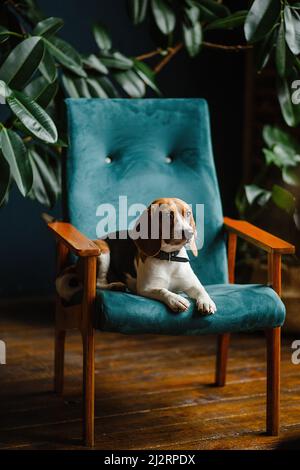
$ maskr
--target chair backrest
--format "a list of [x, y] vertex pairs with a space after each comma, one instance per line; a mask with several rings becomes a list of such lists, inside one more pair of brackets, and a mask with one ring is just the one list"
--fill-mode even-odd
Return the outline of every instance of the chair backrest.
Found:
[[124, 217], [126, 208], [121, 209], [119, 218], [119, 196], [127, 196], [127, 207], [140, 202], [148, 206], [151, 201], [161, 197], [177, 197], [191, 204], [195, 215], [196, 204], [202, 204], [204, 208], [204, 222], [197, 217], [197, 227], [200, 240], [204, 237], [204, 243], [197, 258], [190, 254], [193, 268], [203, 284], [227, 283], [227, 259], [223, 231], [223, 220], [221, 202], [212, 151], [208, 107], [204, 99], [67, 99], [70, 147], [67, 162], [67, 202], [70, 221], [80, 230], [92, 239], [101, 236], [100, 211], [97, 206], [107, 203], [112, 204], [117, 210], [118, 224], [112, 230], [123, 230], [134, 217]]

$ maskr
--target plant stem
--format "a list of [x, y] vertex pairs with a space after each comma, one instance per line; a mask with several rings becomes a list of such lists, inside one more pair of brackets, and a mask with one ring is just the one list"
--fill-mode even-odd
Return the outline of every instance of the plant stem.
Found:
[[[154, 69], [154, 73], [159, 73], [162, 69], [174, 56], [178, 52], [182, 49], [184, 43], [179, 43], [173, 47], [169, 47], [166, 49], [158, 48], [152, 51], [143, 54], [136, 57], [136, 60], [142, 61], [156, 56], [161, 55], [165, 52], [167, 54], [158, 64]], [[252, 49], [254, 46], [246, 44], [238, 45], [226, 45], [215, 43], [208, 42], [204, 41], [202, 45], [207, 48], [223, 50], [230, 52], [239, 52], [243, 50]]]
[[19, 38], [23, 38], [22, 39], [27, 35], [11, 31], [8, 31], [7, 34], [11, 35], [9, 36], [14, 36]]
[[252, 49], [254, 47], [251, 45], [246, 44], [240, 45], [226, 45], [208, 42], [204, 42], [201, 44], [205, 47], [216, 49], [224, 50], [229, 51], [233, 51], [238, 52], [242, 50]]
[[135, 59], [140, 61], [151, 58], [157, 55], [161, 55], [165, 52], [166, 54], [169, 50], [169, 48], [167, 49], [157, 48], [156, 50], [152, 51], [149, 52], [136, 57], [135, 58]]
[[183, 43], [178, 43], [177, 45], [172, 48], [169, 48], [169, 52], [167, 56], [162, 59], [156, 66], [154, 69], [154, 73], [158, 73], [162, 70], [165, 65], [167, 65], [170, 60], [182, 49], [183, 45]]

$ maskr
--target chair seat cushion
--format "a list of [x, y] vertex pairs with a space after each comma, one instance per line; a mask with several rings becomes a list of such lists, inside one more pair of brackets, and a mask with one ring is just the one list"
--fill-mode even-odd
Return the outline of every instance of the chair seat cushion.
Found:
[[97, 291], [95, 327], [103, 331], [116, 332], [127, 334], [141, 334], [190, 335], [215, 334], [229, 332], [236, 332], [258, 330], [280, 326], [283, 324], [285, 316], [285, 308], [280, 298], [272, 288], [262, 285], [253, 284], [249, 285], [227, 284], [220, 284], [206, 286], [207, 291], [217, 305], [217, 311], [214, 315], [204, 316], [197, 311], [194, 300], [186, 312], [177, 313], [173, 312], [164, 304], [158, 301], [127, 293], [111, 291]]

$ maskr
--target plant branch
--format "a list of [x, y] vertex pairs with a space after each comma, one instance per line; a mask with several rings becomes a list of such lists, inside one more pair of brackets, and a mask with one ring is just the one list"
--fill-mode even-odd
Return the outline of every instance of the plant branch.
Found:
[[21, 34], [13, 31], [7, 31], [6, 33], [11, 36], [18, 37], [18, 38], [22, 38], [22, 39], [26, 37], [26, 35], [25, 34]]
[[[212, 49], [218, 49], [230, 52], [237, 52], [253, 48], [252, 44], [237, 44], [233, 45], [217, 44], [218, 43], [204, 41], [202, 44], [205, 47]], [[183, 47], [183, 43], [181, 41], [173, 47], [168, 47], [167, 51], [167, 55], [154, 67], [154, 73], [159, 73], [170, 61]], [[149, 52], [136, 57], [136, 59], [141, 60], [148, 59], [162, 53], [163, 49], [159, 48], [154, 51]]]
[[[183, 47], [183, 43], [179, 43], [173, 47], [169, 47], [166, 49], [158, 48], [154, 50], [136, 57], [136, 60], [142, 61], [156, 56], [158, 55], [162, 55], [166, 53], [165, 57], [160, 61], [154, 69], [154, 73], [159, 73], [162, 69]], [[252, 49], [254, 46], [246, 44], [238, 45], [226, 45], [215, 43], [207, 42], [205, 41], [201, 44], [205, 47], [213, 49], [217, 49], [226, 51], [231, 52], [238, 52], [244, 50]]]
[[139, 56], [135, 57], [135, 59], [140, 61], [151, 58], [157, 55], [163, 55], [164, 53], [166, 54], [168, 53], [170, 48], [166, 49], [158, 48], [155, 50], [151, 51], [147, 53], [145, 53]]
[[167, 55], [158, 63], [154, 69], [154, 73], [158, 73], [162, 70], [164, 66], [168, 64], [171, 59], [182, 49], [183, 45], [183, 43], [178, 43], [177, 45], [173, 47], [168, 49], [169, 51], [168, 55]]
[[229, 51], [233, 51], [238, 52], [242, 50], [252, 49], [254, 47], [251, 45], [246, 44], [240, 45], [226, 45], [208, 42], [204, 42], [201, 44], [205, 47], [216, 49], [224, 50]]

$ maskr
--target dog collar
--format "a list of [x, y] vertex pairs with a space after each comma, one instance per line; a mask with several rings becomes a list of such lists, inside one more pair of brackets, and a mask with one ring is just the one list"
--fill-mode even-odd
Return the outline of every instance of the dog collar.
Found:
[[162, 260], [180, 262], [189, 262], [189, 259], [184, 257], [181, 257], [177, 256], [179, 252], [179, 249], [178, 251], [170, 252], [161, 251], [154, 257]]

